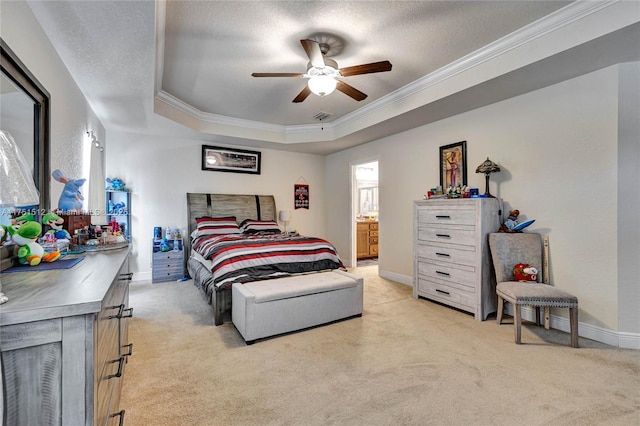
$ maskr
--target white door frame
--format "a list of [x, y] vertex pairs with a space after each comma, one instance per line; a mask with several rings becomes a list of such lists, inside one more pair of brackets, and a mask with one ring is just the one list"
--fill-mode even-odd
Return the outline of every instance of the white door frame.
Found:
[[375, 156], [360, 160], [354, 161], [350, 163], [351, 171], [350, 197], [351, 197], [350, 219], [351, 239], [350, 261], [351, 267], [357, 267], [357, 244], [356, 246], [357, 238], [356, 214], [358, 210], [357, 195], [356, 187], [357, 189], [356, 168], [361, 165], [374, 162], [378, 162], [378, 196], [380, 200], [380, 163], [379, 156]]

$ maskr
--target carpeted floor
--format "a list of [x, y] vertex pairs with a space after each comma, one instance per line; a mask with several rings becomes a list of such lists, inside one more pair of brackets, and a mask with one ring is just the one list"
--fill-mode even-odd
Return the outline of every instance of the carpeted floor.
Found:
[[618, 349], [581, 338], [578, 350], [568, 346], [569, 334], [528, 325], [523, 327], [523, 345], [514, 345], [512, 324], [499, 326], [493, 321], [476, 322], [470, 315], [421, 299], [413, 300], [410, 287], [378, 278], [376, 266], [354, 270], [365, 277], [364, 316], [263, 341], [247, 347], [231, 322], [214, 327], [210, 307], [190, 281], [161, 283], [132, 282], [129, 296], [135, 314], [130, 323], [129, 337], [135, 349], [126, 367], [121, 405], [126, 411], [126, 424], [137, 426], [220, 425], [611, 425], [640, 425], [640, 351]]
[[358, 268], [362, 267], [378, 265], [378, 258], [372, 258], [368, 259], [363, 259], [357, 260], [357, 266]]

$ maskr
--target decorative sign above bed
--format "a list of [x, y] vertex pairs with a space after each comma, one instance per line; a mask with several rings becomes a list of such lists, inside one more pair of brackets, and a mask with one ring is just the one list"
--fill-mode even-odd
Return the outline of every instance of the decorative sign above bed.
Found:
[[261, 170], [261, 152], [230, 148], [202, 145], [202, 170], [256, 174], [260, 174]]
[[304, 209], [309, 209], [309, 184], [300, 184], [296, 183], [294, 186], [294, 203], [295, 209], [306, 208]]

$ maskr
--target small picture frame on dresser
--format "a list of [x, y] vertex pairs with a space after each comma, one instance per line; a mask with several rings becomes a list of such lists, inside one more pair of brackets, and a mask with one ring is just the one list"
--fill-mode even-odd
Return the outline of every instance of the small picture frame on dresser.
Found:
[[466, 141], [459, 142], [439, 147], [440, 157], [440, 184], [445, 192], [448, 187], [462, 186], [467, 185], [467, 166], [466, 145]]

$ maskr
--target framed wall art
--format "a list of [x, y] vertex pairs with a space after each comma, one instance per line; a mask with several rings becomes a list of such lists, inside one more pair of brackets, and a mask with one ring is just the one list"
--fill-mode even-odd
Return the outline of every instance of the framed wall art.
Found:
[[254, 174], [260, 174], [261, 170], [261, 152], [230, 148], [202, 145], [202, 170]]
[[448, 187], [454, 187], [458, 185], [467, 185], [467, 169], [466, 146], [466, 141], [462, 141], [440, 147], [440, 184], [445, 192]]

